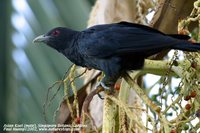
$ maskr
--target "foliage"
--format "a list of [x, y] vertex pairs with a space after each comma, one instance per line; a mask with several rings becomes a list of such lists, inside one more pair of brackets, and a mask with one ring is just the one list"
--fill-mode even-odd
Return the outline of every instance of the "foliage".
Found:
[[[5, 11], [2, 11], [2, 26], [2, 33], [6, 34], [1, 38], [3, 41], [1, 50], [3, 55], [1, 56], [4, 62], [1, 71], [5, 73], [3, 75], [4, 83], [1, 88], [3, 96], [1, 101], [3, 102], [1, 111], [5, 110], [5, 123], [44, 123], [43, 110], [43, 104], [46, 98], [47, 89], [54, 81], [60, 80], [71, 63], [62, 56], [44, 45], [36, 45], [32, 44], [32, 40], [38, 35], [44, 33], [53, 27], [64, 26], [73, 28], [77, 30], [85, 29], [91, 5], [89, 1], [81, 1], [73, 0], [74, 1], [59, 0], [3, 0], [1, 5]], [[48, 123], [52, 123], [53, 114], [58, 105], [60, 100], [62, 100], [63, 91], [61, 90], [49, 105], [46, 111]], [[50, 98], [57, 91], [53, 88], [49, 94]], [[83, 81], [79, 81], [78, 83], [79, 87]]]

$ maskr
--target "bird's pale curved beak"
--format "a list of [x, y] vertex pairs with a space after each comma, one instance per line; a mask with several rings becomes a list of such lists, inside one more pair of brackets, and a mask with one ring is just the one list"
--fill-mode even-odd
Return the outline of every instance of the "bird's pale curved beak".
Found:
[[37, 37], [31, 42], [36, 43], [42, 43], [43, 42], [44, 43], [48, 41], [50, 37], [49, 36], [41, 35]]

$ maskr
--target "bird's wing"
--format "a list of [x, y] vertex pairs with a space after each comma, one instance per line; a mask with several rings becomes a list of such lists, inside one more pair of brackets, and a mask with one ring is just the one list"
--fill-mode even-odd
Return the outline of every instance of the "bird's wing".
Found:
[[81, 38], [80, 44], [79, 46], [81, 51], [84, 55], [91, 56], [99, 58], [105, 58], [111, 56], [124, 55], [128, 54], [131, 55], [144, 55], [148, 56], [156, 53], [164, 49], [169, 48], [174, 44], [176, 44], [178, 40], [168, 36], [161, 32], [146, 26], [135, 24], [123, 22], [120, 22], [122, 23], [103, 25], [95, 26], [83, 31], [83, 35]]

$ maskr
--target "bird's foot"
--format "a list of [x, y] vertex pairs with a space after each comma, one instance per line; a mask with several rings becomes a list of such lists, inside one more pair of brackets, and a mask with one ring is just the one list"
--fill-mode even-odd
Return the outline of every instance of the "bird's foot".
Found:
[[[105, 93], [110, 94], [114, 93], [113, 92], [113, 91], [112, 87], [110, 87], [106, 86], [103, 82], [99, 82], [98, 84], [97, 82], [96, 88], [101, 87], [103, 88]], [[102, 100], [102, 97], [101, 98]]]
[[103, 98], [102, 95], [99, 93], [97, 93], [98, 97], [102, 100], [104, 100], [104, 96]]
[[99, 81], [101, 82], [98, 82], [95, 88], [101, 87], [105, 89], [103, 90], [110, 90], [110, 87], [106, 86], [103, 82]]

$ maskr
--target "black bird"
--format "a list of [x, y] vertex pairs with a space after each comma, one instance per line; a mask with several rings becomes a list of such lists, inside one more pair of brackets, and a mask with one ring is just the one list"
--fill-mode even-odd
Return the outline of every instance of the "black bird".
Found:
[[191, 37], [184, 35], [176, 35], [178, 34], [168, 35], [163, 33], [150, 27], [138, 24], [124, 22], [118, 23], [97, 25], [82, 31], [75, 31], [67, 28], [61, 27], [55, 28], [49, 31], [49, 32], [34, 39], [33, 42], [42, 42], [55, 49], [69, 59], [70, 61], [79, 66], [101, 70], [106, 74], [102, 81], [102, 86], [112, 86], [122, 73], [131, 70], [142, 69], [144, 63], [144, 59], [159, 52], [163, 50], [170, 49], [175, 49], [194, 52], [200, 50], [200, 44], [198, 43], [193, 44], [187, 40]]

